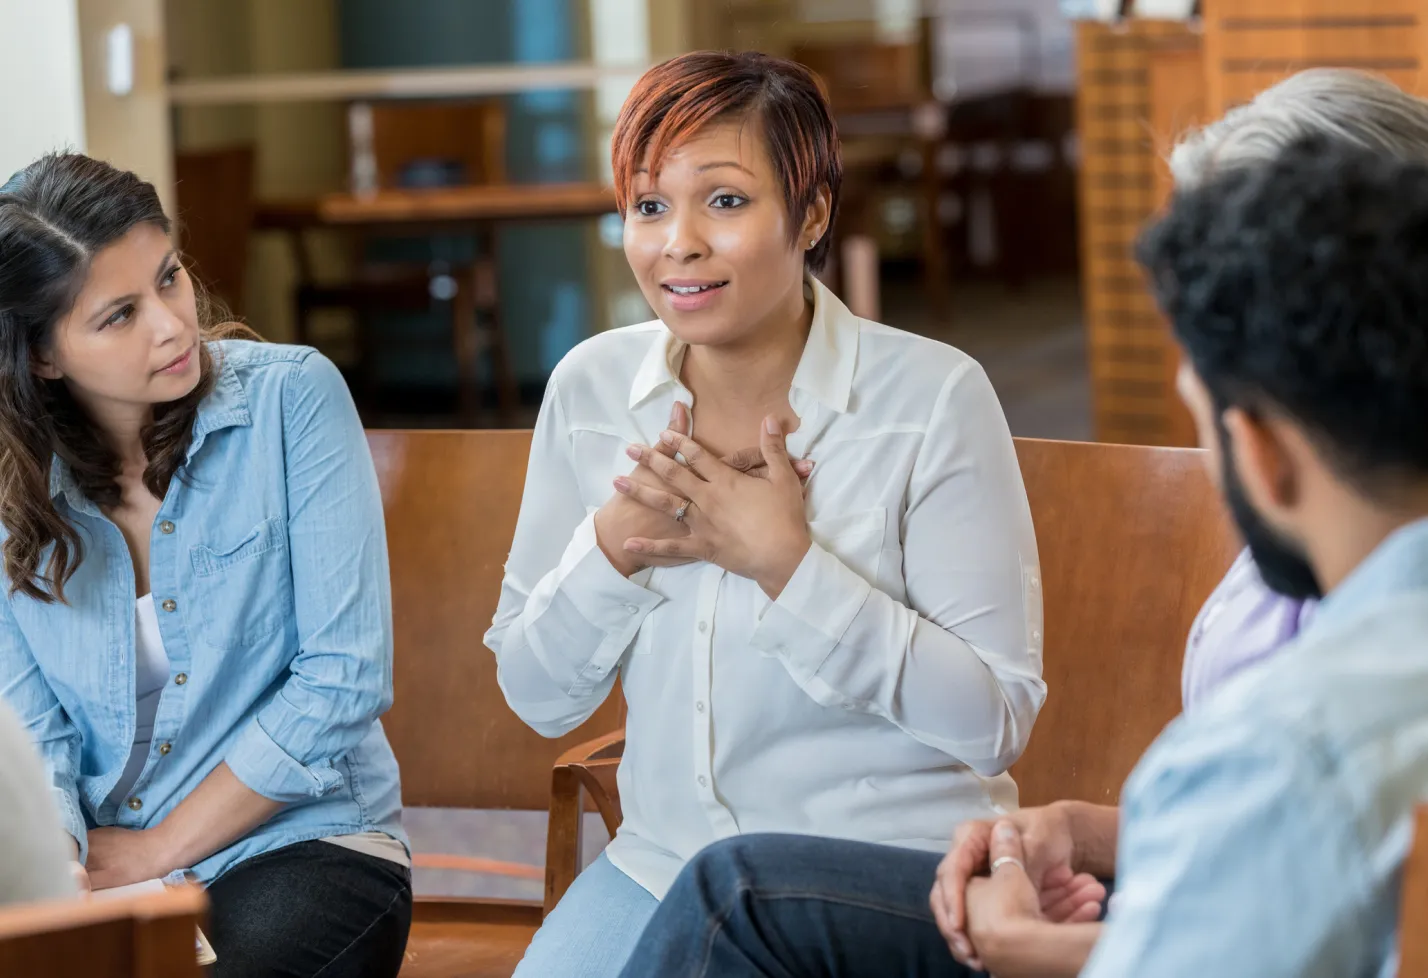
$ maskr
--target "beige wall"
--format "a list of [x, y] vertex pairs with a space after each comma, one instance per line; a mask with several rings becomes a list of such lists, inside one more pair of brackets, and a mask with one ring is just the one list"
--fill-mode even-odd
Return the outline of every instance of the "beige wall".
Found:
[[0, 92], [8, 93], [0, 101], [0, 182], [46, 152], [64, 149], [83, 150], [85, 141], [77, 16], [74, 0], [0, 0]]
[[[166, 92], [166, 66], [163, 0], [77, 0], [87, 153], [135, 173], [155, 184], [168, 212], [173, 213], [173, 168], [171, 130]], [[115, 96], [107, 90], [105, 38], [111, 27], [126, 22], [134, 32], [134, 90], [125, 96]]]
[[[257, 185], [260, 196], [270, 198], [305, 198], [343, 189], [347, 183], [346, 106], [339, 102], [266, 104], [256, 107], [254, 124], [257, 148]], [[339, 67], [336, 0], [245, 0], [250, 9], [250, 39], [253, 73], [323, 71]], [[279, 235], [261, 235], [254, 238], [246, 302], [250, 320], [265, 336], [275, 340], [291, 340], [295, 326], [290, 296], [297, 277], [289, 240]], [[344, 275], [346, 237], [309, 233], [308, 238], [316, 274]], [[314, 339], [341, 359], [345, 355], [333, 345], [352, 336], [350, 318], [340, 312], [319, 316], [310, 324]]]
[[[339, 67], [335, 0], [168, 0], [169, 62], [181, 79], [256, 74], [323, 71]], [[256, 149], [255, 194], [261, 199], [306, 198], [341, 189], [346, 185], [345, 105], [331, 102], [181, 107], [175, 116], [179, 151], [251, 143]], [[250, 242], [250, 264], [244, 306], [247, 320], [266, 337], [280, 342], [295, 334], [291, 298], [296, 273], [291, 240], [278, 234], [255, 235]], [[318, 275], [341, 276], [345, 257], [338, 240], [319, 235], [308, 235]], [[313, 332], [327, 347], [330, 340], [350, 330], [345, 317], [318, 317]]]
[[[176, 80], [187, 80], [206, 77], [242, 75], [252, 71], [250, 28], [251, 11], [249, 0], [171, 0], [167, 3], [166, 26], [169, 65]], [[176, 143], [179, 150], [200, 150], [253, 142], [255, 137], [255, 112], [252, 106], [234, 105], [180, 106], [175, 111]]]

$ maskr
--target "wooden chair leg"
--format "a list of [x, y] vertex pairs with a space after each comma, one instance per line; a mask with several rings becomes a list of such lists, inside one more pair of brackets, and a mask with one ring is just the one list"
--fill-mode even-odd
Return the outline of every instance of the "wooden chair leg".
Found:
[[357, 383], [360, 413], [364, 416], [364, 424], [369, 424], [368, 419], [375, 419], [377, 414], [378, 388], [376, 362], [377, 338], [372, 317], [364, 310], [355, 308], [353, 325], [357, 368]]
[[458, 403], [457, 412], [460, 425], [470, 428], [476, 427], [479, 407], [479, 394], [476, 359], [477, 351], [475, 340], [478, 281], [477, 266], [473, 265], [471, 274], [465, 282], [458, 281], [456, 293], [451, 302], [453, 355], [457, 365]]
[[489, 316], [489, 324], [485, 332], [487, 352], [496, 389], [498, 407], [502, 423], [508, 426], [514, 423], [516, 410], [519, 405], [519, 394], [502, 313], [499, 291], [499, 229], [489, 228], [482, 233], [479, 243], [482, 255], [477, 265], [479, 270], [477, 307]]
[[301, 294], [301, 285], [295, 291], [293, 307], [294, 316], [293, 333], [293, 342], [297, 345], [308, 345], [308, 334], [307, 323], [309, 311], [306, 303]]
[[923, 167], [922, 177], [923, 219], [921, 229], [921, 248], [924, 294], [931, 309], [939, 319], [944, 319], [947, 313], [949, 292], [944, 230], [940, 218], [941, 183], [938, 168], [938, 145], [928, 140], [922, 145]]
[[552, 773], [552, 793], [548, 827], [545, 875], [544, 914], [549, 915], [572, 884], [580, 870], [580, 859], [582, 850], [584, 793], [579, 778], [572, 769], [557, 766]]

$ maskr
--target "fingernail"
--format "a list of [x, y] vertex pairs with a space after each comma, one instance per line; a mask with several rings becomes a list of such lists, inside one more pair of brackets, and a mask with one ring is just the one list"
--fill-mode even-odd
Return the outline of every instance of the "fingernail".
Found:
[[814, 462], [806, 460], [798, 460], [793, 463], [796, 470], [801, 473], [806, 473], [812, 470]]
[[780, 434], [780, 429], [778, 421], [772, 416], [765, 418], [765, 429], [769, 435], [776, 435]]
[[631, 482], [627, 477], [622, 476], [614, 478], [614, 485], [617, 490], [623, 493], [629, 491], [631, 486]]
[[666, 444], [673, 445], [676, 443], [676, 436], [672, 431], [666, 430], [660, 434], [660, 440]]
[[642, 457], [643, 449], [639, 446], [635, 445], [631, 445], [626, 448], [626, 454], [631, 458], [638, 461]]
[[997, 838], [1007, 841], [1016, 839], [1019, 833], [1011, 822], [999, 822], [996, 826], [994, 831]]
[[629, 540], [625, 543], [624, 548], [629, 551], [636, 552], [642, 552], [644, 548], [643, 544], [638, 541]]
[[953, 941], [953, 945], [955, 950], [958, 955], [964, 958], [970, 956], [970, 948], [966, 941], [959, 936], [954, 936]]

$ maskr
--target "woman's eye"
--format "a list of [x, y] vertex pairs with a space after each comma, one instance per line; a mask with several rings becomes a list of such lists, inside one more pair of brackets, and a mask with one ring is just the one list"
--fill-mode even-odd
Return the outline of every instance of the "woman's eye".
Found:
[[164, 277], [161, 281], [161, 287], [167, 288], [175, 283], [178, 274], [180, 270], [179, 266], [174, 266]]
[[720, 194], [715, 197], [712, 203], [716, 208], [729, 209], [739, 207], [746, 202], [746, 198], [736, 194]]
[[107, 327], [110, 326], [121, 325], [129, 320], [133, 313], [134, 309], [133, 304], [127, 304], [118, 310], [105, 321], [103, 326]]
[[664, 205], [658, 201], [652, 200], [643, 200], [636, 204], [637, 213], [641, 216], [648, 217], [656, 216], [663, 212]]

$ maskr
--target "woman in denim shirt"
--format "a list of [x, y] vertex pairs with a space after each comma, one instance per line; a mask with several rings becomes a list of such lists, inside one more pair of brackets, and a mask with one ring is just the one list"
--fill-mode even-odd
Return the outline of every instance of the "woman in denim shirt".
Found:
[[360, 422], [338, 370], [314, 350], [231, 339], [205, 322], [153, 186], [96, 160], [70, 155], [45, 157], [0, 186], [0, 507], [7, 600], [0, 600], [0, 694], [17, 711], [43, 756], [62, 819], [95, 890], [152, 879], [195, 878], [208, 886], [217, 975], [395, 976], [400, 966], [412, 910], [409, 859], [401, 827], [398, 768], [378, 718], [392, 703], [392, 636], [386, 542], [379, 491]]

